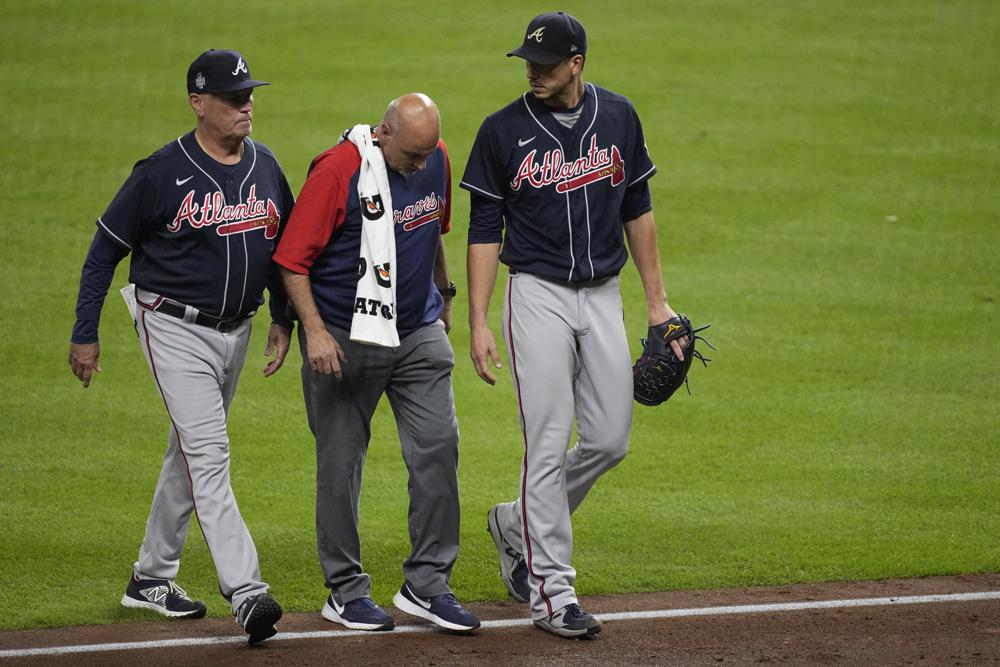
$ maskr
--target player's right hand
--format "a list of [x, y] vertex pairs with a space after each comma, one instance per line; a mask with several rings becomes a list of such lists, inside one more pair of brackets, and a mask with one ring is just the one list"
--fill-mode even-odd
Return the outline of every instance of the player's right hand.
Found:
[[490, 369], [491, 361], [494, 368], [498, 369], [502, 368], [493, 333], [488, 327], [474, 328], [471, 332], [470, 355], [476, 371], [480, 378], [489, 384], [494, 386], [496, 379]]
[[313, 372], [324, 374], [333, 374], [337, 380], [342, 380], [342, 364], [347, 363], [346, 355], [333, 336], [325, 328], [306, 332], [307, 353], [310, 366]]
[[77, 344], [71, 343], [69, 351], [69, 364], [74, 375], [81, 380], [84, 388], [89, 387], [93, 372], [102, 372], [98, 362], [100, 353], [100, 347], [99, 343], [84, 344]]

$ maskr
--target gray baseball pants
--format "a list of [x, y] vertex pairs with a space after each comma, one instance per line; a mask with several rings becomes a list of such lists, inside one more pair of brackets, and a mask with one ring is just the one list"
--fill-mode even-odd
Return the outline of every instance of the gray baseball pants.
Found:
[[363, 466], [371, 435], [371, 420], [383, 392], [388, 398], [396, 420], [403, 460], [409, 474], [408, 490], [410, 499], [408, 517], [411, 552], [402, 567], [403, 575], [417, 594], [426, 597], [448, 593], [451, 570], [458, 554], [460, 514], [457, 473], [459, 436], [451, 379], [455, 358], [442, 323], [438, 321], [406, 335], [397, 349], [352, 342], [348, 331], [328, 325], [328, 329], [344, 351], [343, 379], [313, 372], [308, 362], [307, 340], [301, 327], [298, 334], [303, 359], [302, 378], [308, 419], [317, 447], [317, 485], [316, 522], [318, 553], [326, 584], [340, 605], [370, 594], [370, 579], [362, 567], [358, 522]]
[[[531, 587], [531, 614], [536, 621], [578, 600], [574, 588], [576, 572], [571, 565], [573, 540], [570, 518], [600, 476], [623, 459], [627, 452], [633, 401], [631, 362], [625, 332], [618, 278], [577, 285], [550, 280], [522, 272], [509, 275], [503, 311], [504, 332], [525, 444], [519, 499], [501, 506], [497, 518], [507, 540], [526, 556]], [[578, 441], [568, 450], [575, 417]]]
[[[239, 511], [230, 483], [229, 460], [230, 455], [226, 419], [246, 356], [251, 330], [250, 319], [231, 332], [225, 333], [140, 307], [136, 326], [142, 348], [171, 421], [167, 447], [153, 499], [144, 539], [133, 571], [141, 578], [176, 580], [191, 514], [194, 510], [217, 570], [220, 591], [235, 612], [247, 597], [269, 590], [261, 580], [257, 551]], [[138, 289], [137, 296], [141, 303], [154, 303], [157, 295]]]

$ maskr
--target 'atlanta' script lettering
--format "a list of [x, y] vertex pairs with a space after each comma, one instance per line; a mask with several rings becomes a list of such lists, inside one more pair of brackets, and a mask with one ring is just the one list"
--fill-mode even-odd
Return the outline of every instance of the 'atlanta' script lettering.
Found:
[[510, 184], [511, 190], [517, 191], [525, 181], [533, 187], [540, 188], [555, 183], [557, 192], [564, 193], [610, 177], [612, 187], [623, 183], [625, 176], [624, 169], [625, 165], [617, 146], [612, 144], [610, 148], [599, 148], [597, 135], [593, 134], [587, 153], [572, 162], [565, 162], [562, 152], [559, 148], [546, 151], [538, 160], [538, 149], [533, 149], [523, 159]]
[[242, 233], [259, 228], [264, 228], [265, 238], [271, 239], [276, 236], [280, 218], [275, 205], [269, 197], [266, 202], [256, 199], [256, 185], [251, 185], [246, 202], [235, 205], [226, 204], [222, 193], [218, 191], [205, 194], [202, 203], [195, 202], [195, 190], [190, 190], [184, 197], [172, 222], [167, 225], [167, 231], [178, 232], [186, 221], [191, 228], [196, 229], [211, 225], [218, 225], [216, 232], [221, 236], [237, 233]]

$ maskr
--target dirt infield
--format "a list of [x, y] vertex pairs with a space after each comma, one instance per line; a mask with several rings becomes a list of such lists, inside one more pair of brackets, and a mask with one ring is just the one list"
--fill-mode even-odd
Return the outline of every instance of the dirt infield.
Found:
[[[659, 593], [585, 598], [582, 602], [588, 611], [605, 617], [603, 634], [595, 641], [569, 641], [543, 633], [526, 622], [527, 607], [511, 602], [469, 605], [486, 623], [474, 636], [447, 635], [394, 610], [398, 627], [393, 633], [339, 633], [341, 626], [324, 621], [318, 613], [286, 615], [279, 625], [280, 634], [257, 648], [245, 645], [233, 620], [170, 621], [0, 633], [0, 662], [7, 664], [72, 664], [131, 665], [139, 664], [292, 665], [359, 660], [371, 665], [529, 664], [652, 664], [665, 665], [775, 663], [790, 664], [953, 665], [1000, 664], [1000, 599], [926, 599], [913, 596], [938, 596], [1000, 591], [1000, 573], [918, 579]], [[201, 645], [143, 647], [94, 651], [95, 645], [124, 642], [156, 642], [201, 639]], [[11, 650], [91, 645], [90, 650], [52, 655], [12, 656]], [[774, 610], [772, 606], [792, 603], [793, 609]]]

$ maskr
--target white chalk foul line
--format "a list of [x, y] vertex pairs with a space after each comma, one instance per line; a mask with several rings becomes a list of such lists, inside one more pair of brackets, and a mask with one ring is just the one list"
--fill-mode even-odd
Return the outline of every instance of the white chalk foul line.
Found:
[[[1000, 591], [835, 600], [761, 604], [597, 614], [602, 621], [615, 621], [763, 613], [841, 608], [994, 600], [1000, 600]], [[47, 647], [23, 649], [0, 650], [0, 658], [28, 657], [143, 649], [167, 648], [246, 643], [245, 636], [214, 637]], [[332, 631], [286, 632], [278, 633], [274, 640], [325, 639], [369, 635], [374, 634], [367, 631], [336, 630]], [[531, 619], [521, 619], [482, 621], [482, 629], [501, 628], [532, 625]], [[404, 625], [395, 627], [393, 634], [436, 631], [432, 625]]]

